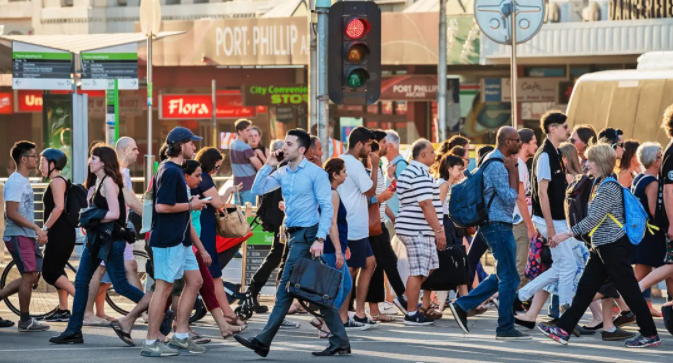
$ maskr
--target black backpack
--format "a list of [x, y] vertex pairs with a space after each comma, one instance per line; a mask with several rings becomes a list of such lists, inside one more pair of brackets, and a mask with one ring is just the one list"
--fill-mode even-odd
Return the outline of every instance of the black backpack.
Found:
[[279, 208], [279, 202], [283, 200], [281, 189], [279, 188], [260, 197], [260, 203], [256, 213], [255, 220], [258, 220], [261, 224], [263, 232], [277, 233], [282, 225], [285, 215]]
[[[588, 212], [588, 205], [591, 195], [594, 178], [588, 175], [577, 175], [575, 179], [569, 186], [566, 191], [566, 197], [564, 203], [564, 209], [569, 226], [574, 226], [586, 217]], [[591, 245], [591, 237], [587, 234], [585, 235], [575, 237], [582, 240], [587, 244]]]
[[75, 228], [79, 226], [79, 214], [81, 209], [88, 207], [87, 195], [88, 193], [86, 188], [81, 184], [74, 184], [65, 178], [60, 176], [66, 182], [65, 205], [64, 212], [68, 223], [71, 227]]

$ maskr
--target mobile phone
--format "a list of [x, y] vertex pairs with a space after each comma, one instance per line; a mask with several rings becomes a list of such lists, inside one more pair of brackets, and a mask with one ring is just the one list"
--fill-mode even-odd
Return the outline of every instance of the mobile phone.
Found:
[[282, 151], [278, 152], [277, 157], [277, 159], [280, 163], [284, 158], [284, 153], [285, 152]]
[[206, 197], [199, 200], [206, 201], [210, 201], [214, 198], [212, 197]]
[[394, 179], [391, 184], [388, 188], [391, 192], [395, 192], [397, 187], [397, 179]]

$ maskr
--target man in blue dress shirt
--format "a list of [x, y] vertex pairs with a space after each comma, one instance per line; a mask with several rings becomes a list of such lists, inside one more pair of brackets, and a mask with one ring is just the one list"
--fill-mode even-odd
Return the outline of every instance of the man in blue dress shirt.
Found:
[[[257, 174], [252, 189], [253, 195], [263, 195], [281, 187], [282, 194], [285, 202], [286, 229], [290, 235], [288, 242], [290, 248], [277, 293], [275, 305], [264, 330], [254, 338], [234, 337], [238, 342], [264, 358], [268, 355], [270, 345], [293, 302], [293, 298], [285, 290], [295, 263], [300, 257], [321, 256], [323, 249], [323, 245], [331, 224], [334, 211], [331, 200], [331, 190], [328, 175], [324, 170], [307, 160], [305, 154], [310, 144], [310, 136], [306, 131], [298, 129], [288, 131], [283, 149], [272, 153]], [[324, 351], [311, 353], [316, 356], [325, 356], [350, 354], [350, 345], [342, 322], [336, 309], [321, 309], [326, 323], [332, 334], [329, 347]], [[289, 163], [273, 173], [274, 167], [279, 165], [279, 154], [284, 155], [280, 157]]]

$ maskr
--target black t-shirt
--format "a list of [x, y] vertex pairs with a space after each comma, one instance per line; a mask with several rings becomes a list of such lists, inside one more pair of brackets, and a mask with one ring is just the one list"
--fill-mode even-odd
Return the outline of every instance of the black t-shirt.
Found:
[[[177, 246], [181, 243], [186, 246], [192, 245], [191, 236], [191, 223], [189, 211], [174, 213], [157, 213], [155, 208], [153, 211], [153, 226], [150, 241], [151, 247], [160, 247], [165, 248]], [[154, 187], [155, 199], [155, 204], [175, 205], [179, 203], [188, 203], [189, 199], [187, 187], [183, 172], [181, 166], [169, 161], [165, 161], [159, 167], [155, 179]]]
[[669, 222], [666, 213], [666, 206], [664, 205], [663, 194], [664, 185], [668, 185], [673, 184], [673, 140], [666, 147], [662, 159], [659, 175], [659, 187], [657, 205], [657, 214], [656, 218], [660, 223], [663, 228], [668, 228]]

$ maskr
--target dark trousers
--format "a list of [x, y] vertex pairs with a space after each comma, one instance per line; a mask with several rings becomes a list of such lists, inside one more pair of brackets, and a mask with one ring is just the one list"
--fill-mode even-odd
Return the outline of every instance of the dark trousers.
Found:
[[[292, 233], [288, 248], [289, 250], [285, 266], [280, 282], [280, 286], [285, 287], [289, 280], [294, 265], [301, 257], [310, 257], [310, 247], [314, 243], [319, 226], [315, 226], [301, 229]], [[279, 288], [276, 295], [275, 305], [272, 311], [267, 323], [262, 332], [257, 335], [256, 339], [261, 343], [268, 347], [270, 346], [293, 302], [294, 298], [286, 292], [284, 288]], [[329, 339], [331, 346], [345, 347], [350, 345], [344, 326], [337, 309], [329, 309], [321, 308], [321, 314], [323, 314], [325, 322], [333, 335]]]
[[468, 259], [469, 267], [469, 281], [468, 286], [471, 290], [472, 283], [470, 283], [474, 280], [477, 268], [481, 258], [486, 252], [488, 250], [488, 246], [482, 234], [479, 229], [478, 229], [473, 239], [471, 244], [467, 255]]
[[577, 324], [593, 300], [596, 293], [609, 278], [613, 281], [618, 291], [637, 318], [637, 323], [643, 336], [648, 337], [657, 335], [657, 331], [648, 307], [642, 295], [630, 263], [631, 245], [627, 237], [625, 236], [613, 243], [591, 248], [589, 258], [584, 272], [581, 278], [570, 309], [563, 314], [558, 322], [557, 326], [567, 332], [571, 332]]
[[383, 234], [379, 236], [370, 236], [369, 241], [376, 260], [377, 265], [371, 279], [366, 302], [377, 303], [385, 301], [385, 293], [384, 282], [386, 276], [397, 296], [402, 296], [405, 291], [405, 286], [399, 274], [397, 267], [397, 257], [392, 248], [389, 232], [384, 223], [382, 223], [382, 228]]
[[272, 247], [269, 253], [257, 271], [251, 279], [249, 288], [253, 296], [258, 294], [267, 282], [274, 269], [278, 267], [281, 261], [285, 247], [285, 244], [280, 243], [279, 233], [275, 233]]

